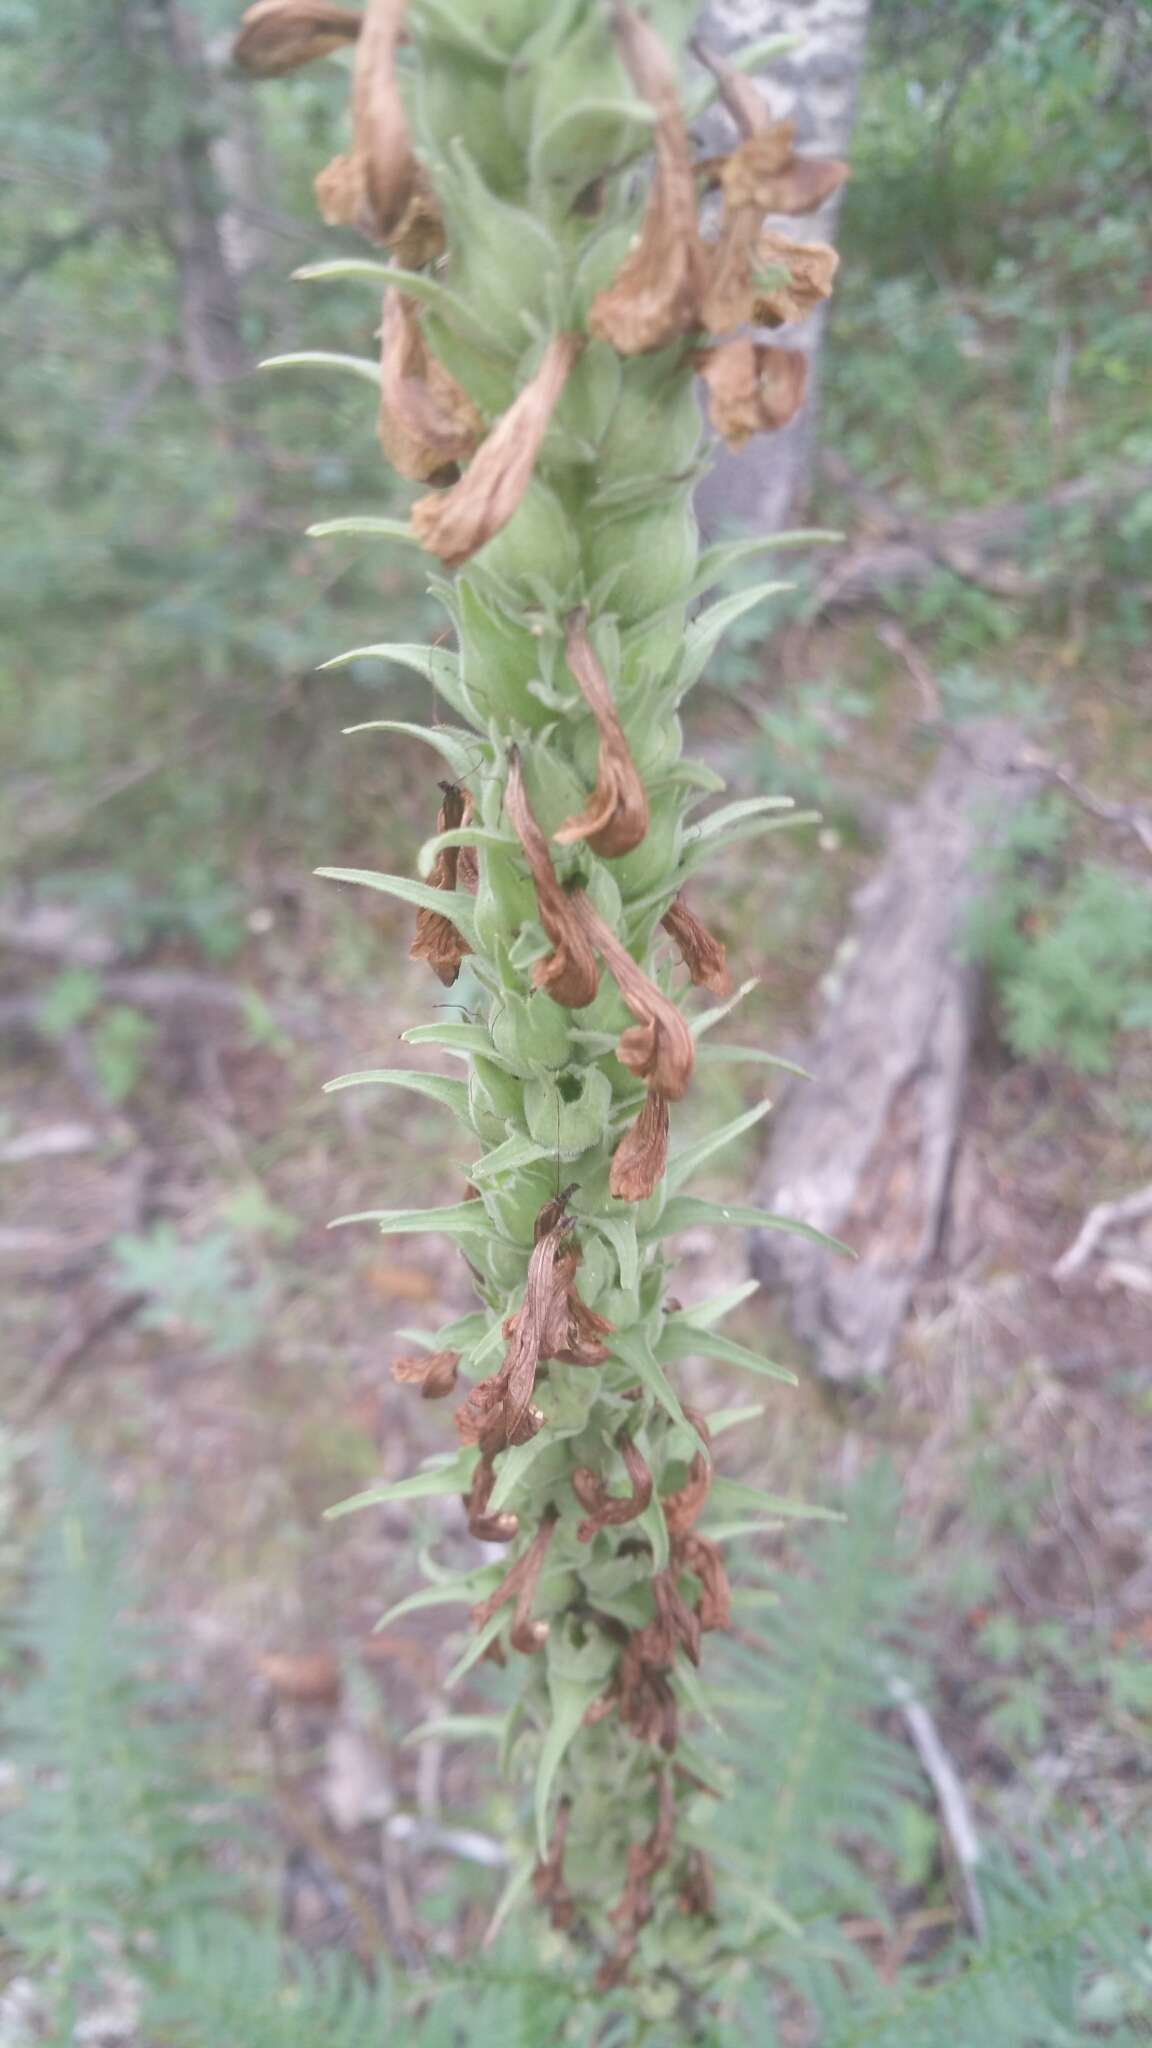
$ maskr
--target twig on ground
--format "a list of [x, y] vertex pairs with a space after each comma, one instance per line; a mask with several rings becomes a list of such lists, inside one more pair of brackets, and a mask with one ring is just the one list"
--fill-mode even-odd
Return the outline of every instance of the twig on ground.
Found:
[[34, 1420], [59, 1391], [65, 1381], [96, 1344], [137, 1315], [147, 1301], [147, 1295], [141, 1291], [121, 1295], [74, 1325], [50, 1349], [33, 1376], [30, 1388], [20, 1406], [19, 1421], [25, 1425]]
[[1152, 1183], [1114, 1201], [1099, 1203], [1090, 1210], [1075, 1239], [1051, 1269], [1053, 1278], [1061, 1281], [1072, 1277], [1087, 1264], [1108, 1232], [1118, 1225], [1139, 1221], [1152, 1214]]
[[968, 1920], [976, 1939], [985, 1940], [987, 1933], [987, 1918], [975, 1875], [982, 1853], [969, 1803], [957, 1770], [942, 1741], [932, 1716], [905, 1679], [894, 1677], [889, 1680], [889, 1692], [902, 1717], [922, 1767], [930, 1783], [940, 1811], [941, 1820], [951, 1848], [964, 1897]]

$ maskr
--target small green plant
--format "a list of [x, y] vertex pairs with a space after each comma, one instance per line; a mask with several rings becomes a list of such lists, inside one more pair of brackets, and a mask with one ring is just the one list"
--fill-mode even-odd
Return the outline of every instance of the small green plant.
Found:
[[268, 1307], [263, 1290], [244, 1276], [233, 1231], [215, 1231], [194, 1239], [185, 1239], [169, 1224], [160, 1224], [145, 1233], [119, 1236], [110, 1247], [119, 1278], [127, 1290], [147, 1297], [141, 1318], [145, 1326], [168, 1332], [187, 1332], [205, 1343], [214, 1356], [231, 1356], [246, 1349], [255, 1341]]
[[1022, 1057], [1056, 1056], [1083, 1074], [1105, 1075], [1114, 1068], [1120, 1034], [1152, 1031], [1152, 891], [1142, 879], [1098, 862], [1089, 862], [1070, 875], [1062, 874], [1060, 856], [1071, 826], [1066, 804], [1048, 797], [1028, 806], [993, 859], [994, 882], [972, 919], [968, 941], [991, 973], [1000, 1003], [1007, 1043]]

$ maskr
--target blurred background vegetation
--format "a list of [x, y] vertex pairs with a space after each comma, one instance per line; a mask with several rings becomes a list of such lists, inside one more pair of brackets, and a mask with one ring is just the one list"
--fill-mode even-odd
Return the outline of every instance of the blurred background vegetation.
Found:
[[[373, 716], [427, 720], [427, 691], [375, 662], [316, 673], [340, 649], [436, 631], [415, 556], [302, 533], [311, 519], [400, 508], [374, 442], [372, 392], [356, 379], [254, 367], [287, 348], [371, 353], [372, 287], [291, 282], [288, 273], [341, 247], [313, 218], [310, 177], [335, 147], [346, 86], [325, 64], [258, 95], [227, 71], [228, 0], [0, 0], [3, 409], [0, 905], [0, 1249], [11, 1306], [0, 1571], [15, 1616], [6, 1635], [3, 1799], [12, 1811], [0, 2040], [300, 2045], [322, 2038], [452, 2043], [459, 2014], [438, 2000], [403, 2033], [344, 1958], [381, 1950], [426, 1990], [474, 1948], [502, 1879], [485, 1859], [510, 1816], [450, 1729], [417, 1764], [403, 1732], [445, 1708], [443, 1627], [370, 1633], [378, 1612], [412, 1586], [417, 1546], [461, 1540], [427, 1513], [326, 1528], [321, 1510], [381, 1469], [392, 1478], [442, 1442], [436, 1422], [393, 1407], [386, 1366], [398, 1325], [434, 1326], [463, 1283], [431, 1240], [400, 1259], [323, 1227], [395, 1182], [432, 1201], [453, 1181], [435, 1111], [319, 1101], [322, 1080], [373, 1059], [432, 1005], [398, 913], [350, 908], [308, 877], [326, 859], [407, 865], [437, 809], [421, 753], [340, 732]], [[771, 1874], [730, 1853], [752, 1889], [778, 1887], [843, 1959], [774, 1950], [782, 2044], [1147, 2040], [1149, 1902], [1107, 1858], [1148, 1823], [1152, 1244], [1138, 1215], [1107, 1287], [1069, 1305], [1043, 1279], [1093, 1202], [1145, 1184], [1152, 1117], [1152, 674], [1148, 638], [1152, 528], [1152, 24], [1141, 0], [875, 0], [825, 365], [814, 516], [863, 544], [1009, 507], [1012, 544], [989, 577], [948, 564], [847, 605], [826, 601], [827, 563], [809, 564], [774, 626], [742, 621], [697, 699], [693, 740], [743, 793], [782, 788], [824, 816], [765, 865], [735, 859], [705, 907], [759, 987], [740, 1036], [785, 1051], [800, 1043], [895, 804], [916, 790], [932, 758], [932, 724], [1007, 714], [1066, 776], [1020, 810], [968, 939], [989, 988], [966, 1141], [994, 1252], [939, 1276], [891, 1376], [861, 1403], [814, 1388], [775, 1401], [743, 1476], [836, 1502], [882, 1451], [893, 1474], [856, 1497], [875, 1570], [858, 1585], [849, 1552], [776, 1544], [751, 1568], [795, 1604], [816, 1568], [843, 1590], [843, 1635], [876, 1646], [864, 1680], [811, 1643], [836, 1711], [861, 1732], [851, 1784], [836, 1775], [837, 1721], [792, 1804], [785, 1757], [759, 1788], [760, 1839], [778, 1842]], [[968, 1788], [991, 1859], [1023, 1843], [1040, 1919], [1003, 1874], [988, 1883], [1019, 1997], [987, 1969], [989, 2005], [917, 2004], [929, 1983], [981, 1998], [951, 1942], [968, 1924], [946, 1832], [876, 1672], [910, 1668], [874, 1586], [893, 1574], [919, 1630], [919, 1675]], [[556, 1983], [512, 1950], [469, 2040], [557, 2039]], [[1106, 1828], [1103, 1922], [1036, 1845]], [[740, 1247], [687, 1246], [686, 1285], [743, 1278]], [[763, 1994], [738, 1993], [720, 2039], [768, 2040]], [[130, 1587], [109, 1558], [117, 1507], [131, 1509], [139, 1570]], [[738, 1070], [718, 1065], [701, 1119], [740, 1108]], [[780, 1653], [781, 1705], [808, 1726], [820, 1686], [795, 1691]], [[331, 1958], [302, 1988], [279, 1931]], [[891, 1565], [898, 1503], [917, 1558]], [[63, 1421], [80, 1465], [45, 1451]], [[751, 1149], [718, 1189], [748, 1184]]]

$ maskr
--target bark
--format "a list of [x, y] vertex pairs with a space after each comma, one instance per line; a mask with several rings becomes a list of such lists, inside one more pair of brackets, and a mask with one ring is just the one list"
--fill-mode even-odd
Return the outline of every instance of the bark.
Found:
[[[775, 61], [758, 82], [773, 115], [794, 121], [800, 150], [807, 155], [849, 157], [871, 0], [708, 0], [701, 23], [702, 39], [723, 52], [771, 34], [794, 34], [804, 38], [801, 48]], [[809, 357], [808, 397], [796, 419], [780, 432], [755, 438], [740, 454], [722, 453], [697, 494], [703, 530], [710, 535], [726, 530], [779, 531], [797, 523], [811, 480], [818, 422], [820, 354], [827, 321], [827, 307], [802, 324], [763, 338], [795, 347]], [[835, 242], [839, 195], [815, 215], [782, 224], [799, 239]], [[731, 135], [722, 131], [717, 118], [720, 147]]]
[[984, 882], [988, 845], [1043, 780], [1024, 754], [1022, 733], [1007, 722], [988, 722], [951, 737], [920, 796], [897, 816], [882, 865], [857, 898], [851, 930], [833, 970], [834, 993], [803, 1061], [815, 1078], [795, 1085], [781, 1105], [758, 1198], [766, 1208], [795, 1217], [847, 1242], [860, 1255], [856, 1264], [798, 1238], [770, 1232], [753, 1237], [752, 1266], [760, 1280], [785, 1296], [794, 1333], [812, 1349], [815, 1370], [830, 1382], [869, 1382], [883, 1373], [893, 1354], [914, 1289], [938, 1253], [946, 1217], [976, 1019], [978, 972], [964, 950], [964, 930]]

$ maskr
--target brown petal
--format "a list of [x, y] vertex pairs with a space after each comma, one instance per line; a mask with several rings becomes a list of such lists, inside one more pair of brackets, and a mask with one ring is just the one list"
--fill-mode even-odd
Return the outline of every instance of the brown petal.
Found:
[[646, 793], [631, 757], [607, 679], [587, 636], [587, 614], [581, 609], [567, 620], [565, 649], [568, 665], [595, 719], [600, 736], [596, 788], [583, 813], [566, 821], [553, 835], [557, 843], [567, 845], [584, 838], [594, 853], [606, 858], [619, 857], [633, 850], [645, 838], [650, 817]]
[[322, 216], [330, 224], [355, 226], [372, 239], [386, 244], [402, 233], [411, 232], [411, 206], [420, 185], [418, 166], [412, 151], [408, 124], [396, 77], [395, 52], [402, 33], [407, 0], [368, 0], [356, 49], [352, 99], [353, 139], [351, 151], [335, 159], [316, 179], [316, 197]]
[[761, 344], [741, 335], [726, 341], [697, 359], [709, 397], [709, 413], [713, 427], [730, 447], [739, 450], [757, 433], [774, 431], [786, 425], [797, 413], [805, 396], [808, 360], [801, 352]]
[[419, 499], [411, 509], [411, 525], [423, 544], [450, 567], [460, 566], [507, 524], [517, 509], [530, 480], [550, 419], [581, 347], [580, 336], [559, 333], [549, 342], [536, 372], [480, 446], [464, 475], [451, 489]]
[[261, 1676], [279, 1697], [301, 1705], [338, 1705], [342, 1690], [342, 1676], [338, 1660], [329, 1650], [320, 1650], [301, 1654], [273, 1652], [260, 1655], [256, 1662]]
[[589, 311], [589, 330], [627, 356], [665, 346], [698, 326], [704, 260], [697, 229], [697, 199], [691, 149], [679, 98], [676, 68], [662, 41], [635, 9], [619, 4], [614, 11], [613, 28], [620, 54], [635, 87], [656, 111], [656, 169], [638, 240], [613, 282], [595, 297]]
[[689, 1084], [694, 1062], [694, 1043], [688, 1025], [674, 1003], [657, 988], [595, 910], [585, 892], [575, 889], [567, 899], [583, 935], [597, 950], [612, 973], [627, 1006], [639, 1022], [622, 1034], [617, 1046], [617, 1057], [633, 1072], [645, 1079], [650, 1089], [672, 1100], [680, 1100]]
[[472, 1488], [465, 1501], [468, 1515], [468, 1531], [477, 1541], [494, 1542], [512, 1541], [518, 1532], [519, 1522], [517, 1515], [511, 1512], [492, 1514], [488, 1513], [488, 1505], [495, 1483], [495, 1471], [490, 1457], [482, 1456], [473, 1476]]
[[454, 1391], [458, 1375], [460, 1354], [452, 1349], [437, 1352], [408, 1354], [394, 1360], [391, 1367], [391, 1375], [397, 1383], [419, 1385], [424, 1399], [444, 1398]]
[[484, 422], [470, 399], [428, 349], [414, 300], [392, 288], [384, 295], [381, 330], [381, 391], [378, 432], [384, 452], [400, 475], [413, 480], [426, 481], [470, 457], [482, 436]]
[[[409, 959], [428, 961], [444, 986], [451, 987], [457, 979], [462, 961], [471, 949], [446, 914], [422, 908], [417, 914], [415, 933], [409, 949]], [[443, 801], [437, 815], [437, 833], [455, 829], [468, 822], [472, 813], [471, 796], [453, 784], [442, 783]], [[437, 854], [428, 879], [430, 888], [454, 891], [458, 884], [461, 849], [453, 846], [441, 849]]]
[[667, 1099], [658, 1092], [649, 1092], [635, 1122], [616, 1147], [610, 1171], [609, 1192], [616, 1199], [635, 1202], [647, 1199], [657, 1187], [666, 1169], [669, 1132], [669, 1112]]
[[644, 1513], [652, 1498], [653, 1482], [648, 1466], [634, 1443], [625, 1432], [616, 1438], [632, 1490], [624, 1497], [609, 1496], [600, 1477], [590, 1467], [578, 1467], [571, 1474], [572, 1489], [590, 1519], [578, 1524], [577, 1534], [579, 1542], [588, 1542], [601, 1528], [624, 1525]]
[[546, 1858], [537, 1862], [532, 1877], [533, 1896], [537, 1904], [548, 1907], [550, 1923], [554, 1928], [564, 1930], [571, 1926], [576, 1908], [566, 1886], [563, 1873], [563, 1860], [571, 1810], [571, 1800], [562, 1797], [559, 1803]]
[[700, 1581], [701, 1594], [697, 1609], [701, 1630], [705, 1632], [727, 1629], [731, 1622], [731, 1592], [722, 1553], [716, 1544], [693, 1530], [688, 1536], [675, 1539], [673, 1545], [673, 1560], [677, 1569], [690, 1572]]
[[774, 326], [805, 318], [824, 300], [830, 296], [839, 261], [838, 252], [828, 244], [798, 242], [774, 230], [763, 230], [757, 245], [756, 266], [759, 271], [781, 268], [788, 273], [787, 282], [781, 285], [756, 288], [751, 313], [753, 323], [763, 326]]
[[233, 61], [253, 77], [278, 77], [355, 42], [361, 32], [362, 16], [357, 12], [317, 0], [259, 0], [243, 14], [232, 50]]
[[704, 324], [715, 334], [747, 323], [752, 317], [758, 299], [753, 277], [765, 260], [761, 231], [764, 215], [812, 212], [847, 178], [847, 167], [838, 162], [795, 158], [792, 149], [792, 131], [789, 123], [778, 123], [742, 142], [720, 167], [719, 180], [723, 192], [724, 214], [719, 238], [710, 252], [708, 281], [703, 303]]
[[535, 885], [539, 918], [555, 950], [548, 959], [536, 962], [531, 976], [536, 987], [545, 990], [558, 1003], [569, 1008], [581, 1008], [593, 1001], [598, 989], [598, 973], [592, 947], [581, 931], [570, 898], [557, 880], [546, 839], [528, 803], [518, 749], [511, 748], [504, 804], [526, 855]]
[[732, 994], [733, 982], [727, 967], [725, 947], [692, 912], [682, 894], [677, 894], [661, 921], [663, 929], [671, 936], [678, 947], [693, 985], [706, 987], [720, 999]]

